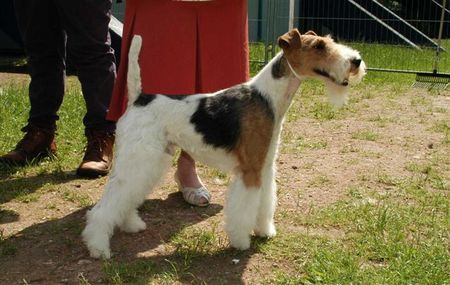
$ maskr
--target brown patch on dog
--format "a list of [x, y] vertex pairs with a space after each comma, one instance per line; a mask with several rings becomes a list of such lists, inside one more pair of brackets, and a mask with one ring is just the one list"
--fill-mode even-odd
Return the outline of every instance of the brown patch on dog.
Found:
[[288, 50], [299, 49], [301, 46], [301, 38], [300, 33], [297, 28], [292, 30], [279, 37], [278, 41], [278, 45], [284, 50]]
[[241, 120], [241, 133], [239, 142], [233, 152], [236, 155], [239, 162], [239, 170], [242, 174], [242, 179], [246, 187], [250, 187], [261, 188], [261, 177], [262, 171], [269, 148], [272, 136], [274, 123], [272, 118], [268, 116], [267, 109], [263, 106], [251, 100], [246, 108]]
[[279, 37], [278, 44], [283, 50], [284, 55], [291, 66], [298, 74], [309, 76], [317, 75], [313, 70], [322, 69], [330, 65], [330, 62], [336, 62], [341, 58], [333, 47], [335, 43], [331, 37], [327, 36], [324, 37], [318, 36], [313, 32], [309, 31], [303, 35], [296, 29], [294, 29]]

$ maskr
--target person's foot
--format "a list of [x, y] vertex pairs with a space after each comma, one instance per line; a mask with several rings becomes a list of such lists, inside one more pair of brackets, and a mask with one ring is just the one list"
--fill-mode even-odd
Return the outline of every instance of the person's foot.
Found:
[[27, 163], [37, 162], [44, 158], [55, 154], [57, 149], [54, 140], [55, 135], [55, 131], [51, 129], [46, 129], [30, 125], [23, 129], [26, 133], [24, 137], [19, 141], [14, 150], [0, 157], [0, 163], [11, 165], [23, 166]]
[[195, 166], [195, 162], [186, 152], [182, 152], [178, 160], [177, 169], [174, 179], [177, 184], [179, 189], [182, 193], [184, 200], [191, 205], [203, 207], [209, 205], [211, 196], [206, 187], [202, 183], [200, 179], [197, 174]]
[[211, 196], [209, 192], [206, 187], [202, 185], [198, 187], [186, 187], [181, 184], [178, 177], [178, 173], [176, 172], [174, 176], [175, 181], [177, 184], [179, 190], [182, 194], [184, 200], [188, 203], [195, 206], [204, 207], [208, 206], [210, 202]]
[[111, 162], [113, 157], [113, 148], [115, 136], [113, 132], [102, 130], [86, 130], [87, 145], [84, 157], [80, 165], [77, 170], [77, 175], [81, 177], [91, 178], [95, 178], [106, 175], [109, 171], [111, 166]]

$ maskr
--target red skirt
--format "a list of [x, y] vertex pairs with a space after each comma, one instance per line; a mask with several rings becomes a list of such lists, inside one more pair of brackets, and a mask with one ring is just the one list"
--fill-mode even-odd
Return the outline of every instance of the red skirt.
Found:
[[117, 121], [126, 109], [127, 102], [126, 79], [129, 47], [134, 34], [141, 35], [143, 40], [139, 61], [141, 69], [143, 92], [149, 94], [185, 95], [200, 93], [212, 92], [247, 81], [249, 77], [247, 6], [247, 0], [216, 0], [204, 2], [184, 2], [169, 0], [127, 0], [126, 6], [122, 44], [121, 61], [107, 119]]

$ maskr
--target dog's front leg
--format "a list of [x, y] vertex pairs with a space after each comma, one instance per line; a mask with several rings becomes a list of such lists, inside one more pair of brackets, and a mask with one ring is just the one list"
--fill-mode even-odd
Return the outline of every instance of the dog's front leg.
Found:
[[225, 229], [230, 240], [232, 246], [238, 249], [244, 250], [250, 248], [250, 236], [256, 224], [257, 213], [260, 202], [260, 189], [255, 187], [246, 187], [240, 175], [237, 175], [229, 186], [227, 201], [225, 207]]
[[254, 230], [255, 235], [262, 237], [272, 237], [276, 235], [276, 231], [274, 223], [274, 216], [276, 207], [277, 199], [276, 190], [275, 171], [276, 173], [274, 163], [270, 163], [272, 164], [267, 165], [263, 172], [262, 179], [262, 186], [260, 199], [260, 203], [257, 216], [256, 226]]

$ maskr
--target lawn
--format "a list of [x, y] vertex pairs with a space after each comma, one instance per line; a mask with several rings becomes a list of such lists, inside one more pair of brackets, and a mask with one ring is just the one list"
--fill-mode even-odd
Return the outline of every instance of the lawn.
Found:
[[[322, 84], [308, 81], [302, 85], [286, 118], [278, 162], [278, 205], [276, 215], [277, 236], [269, 240], [252, 238], [252, 248], [245, 252], [231, 249], [223, 229], [223, 207], [228, 176], [200, 164], [199, 169], [202, 178], [212, 192], [212, 204], [206, 208], [194, 208], [184, 203], [172, 180], [174, 168], [139, 210], [148, 227], [144, 232], [137, 234], [116, 233], [112, 240], [113, 259], [107, 261], [91, 259], [80, 238], [86, 211], [99, 199], [107, 178], [92, 180], [79, 179], [73, 174], [83, 154], [84, 142], [82, 120], [84, 109], [79, 83], [72, 77], [68, 79], [67, 94], [61, 109], [57, 135], [58, 156], [39, 165], [30, 165], [23, 168], [0, 168], [0, 284], [303, 284], [450, 284], [449, 270], [450, 202], [450, 91], [417, 89], [410, 88], [415, 76], [370, 72], [361, 85], [352, 89], [349, 104], [340, 110], [334, 109], [327, 103]], [[10, 150], [21, 136], [20, 130], [27, 118], [27, 77], [0, 74], [0, 154]]]

